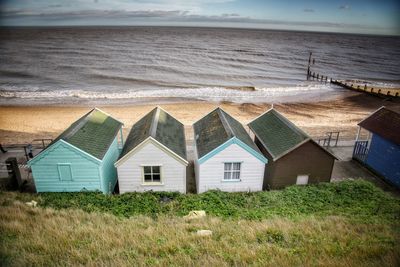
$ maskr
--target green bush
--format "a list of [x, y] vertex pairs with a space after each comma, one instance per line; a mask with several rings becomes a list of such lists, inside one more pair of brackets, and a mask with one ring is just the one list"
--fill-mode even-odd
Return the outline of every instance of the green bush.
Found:
[[60, 193], [39, 193], [39, 205], [58, 209], [77, 208], [89, 212], [108, 212], [117, 216], [128, 217], [138, 215], [148, 215], [154, 217], [162, 214], [183, 216], [192, 210], [204, 210], [209, 214], [225, 218], [262, 219], [277, 217], [298, 217], [311, 215], [318, 216], [343, 215], [350, 218], [366, 220], [378, 219], [395, 220], [400, 218], [400, 200], [384, 192], [369, 182], [360, 180], [333, 183], [323, 183], [315, 185], [299, 186], [292, 186], [279, 191], [270, 191], [247, 193], [230, 193], [218, 191], [210, 191], [200, 194], [185, 194], [162, 192], [128, 193], [120, 195], [104, 195], [98, 192]]

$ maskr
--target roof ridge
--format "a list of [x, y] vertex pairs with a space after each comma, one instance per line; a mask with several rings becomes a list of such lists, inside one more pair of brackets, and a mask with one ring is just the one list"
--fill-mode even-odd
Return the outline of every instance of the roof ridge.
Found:
[[78, 122], [66, 135], [61, 137], [61, 139], [63, 139], [68, 142], [68, 139], [81, 129], [85, 124], [88, 120], [89, 116], [92, 115], [96, 108], [93, 108], [93, 109], [84, 115], [79, 119], [70, 125], [65, 131], [67, 131], [74, 123]]
[[160, 106], [155, 107], [161, 110], [160, 111], [164, 112], [165, 113], [175, 120], [176, 121], [183, 125], [184, 125], [181, 121], [177, 119], [171, 114], [166, 110]]
[[152, 122], [151, 124], [149, 133], [151, 137], [156, 138], [157, 129], [158, 125], [160, 110], [157, 106], [155, 109], [155, 113], [154, 113]]
[[226, 118], [224, 113], [222, 109], [218, 108], [217, 110], [217, 114], [218, 114], [221, 120], [223, 126], [227, 134], [230, 138], [235, 136], [235, 134], [229, 123]]
[[307, 138], [305, 139], [311, 139], [311, 138], [308, 134], [303, 131], [297, 126], [289, 120], [284, 116], [274, 109], [271, 109], [271, 111], [275, 113], [278, 116], [275, 116], [291, 129], [294, 131], [298, 132], [304, 136]]
[[94, 107], [92, 111], [96, 110], [102, 113], [108, 117], [113, 119], [123, 125], [125, 124], [119, 120], [115, 118], [110, 114], [104, 111], [97, 107]]
[[274, 108], [272, 107], [262, 113], [260, 114], [249, 122], [248, 121], [247, 125], [253, 124], [252, 123], [260, 118], [271, 111], [272, 110], [274, 110]]

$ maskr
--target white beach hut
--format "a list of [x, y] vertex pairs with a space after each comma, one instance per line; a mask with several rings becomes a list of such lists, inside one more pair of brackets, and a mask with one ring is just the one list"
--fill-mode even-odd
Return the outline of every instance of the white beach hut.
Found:
[[239, 191], [261, 191], [263, 186], [264, 171], [267, 160], [260, 151], [246, 131], [242, 124], [221, 109], [217, 108], [194, 124], [194, 132], [195, 142], [194, 146], [195, 161], [194, 159], [197, 192], [200, 193], [213, 189], [232, 192]]
[[117, 169], [120, 194], [121, 193], [136, 191], [174, 191], [186, 193], [186, 168], [188, 164], [186, 156], [186, 144], [183, 124], [181, 123], [161, 108], [157, 107], [146, 115], [133, 126], [127, 138], [119, 160], [114, 164]]

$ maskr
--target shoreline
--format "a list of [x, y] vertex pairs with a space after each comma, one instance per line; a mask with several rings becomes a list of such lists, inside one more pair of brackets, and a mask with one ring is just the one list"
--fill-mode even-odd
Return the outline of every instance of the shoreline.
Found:
[[0, 91], [0, 106], [61, 106], [89, 106], [141, 105], [174, 104], [193, 102], [230, 102], [239, 104], [246, 103], [278, 103], [315, 102], [336, 100], [345, 97], [353, 96], [358, 93], [340, 87], [340, 86], [317, 82], [309, 82], [309, 84], [298, 85], [294, 86], [278, 86], [267, 88], [248, 86], [208, 87], [179, 89], [179, 88], [170, 89], [160, 92], [156, 90], [146, 90], [127, 92], [114, 92], [66, 91], [56, 91], [52, 92], [46, 91], [36, 92]]
[[[322, 137], [327, 131], [340, 131], [342, 139], [353, 140], [356, 134], [358, 122], [383, 105], [400, 112], [400, 101], [395, 100], [389, 101], [360, 93], [355, 93], [354, 95], [328, 101], [310, 102], [278, 103], [274, 104], [275, 108], [312, 137]], [[80, 106], [70, 105], [62, 105], [20, 106], [11, 105], [7, 106], [0, 106], [0, 144], [30, 143], [33, 139], [48, 138], [55, 138], [72, 123], [78, 119], [90, 109], [96, 107], [92, 105], [84, 105]], [[156, 106], [160, 106], [170, 113], [185, 125], [187, 141], [192, 139], [192, 124], [217, 107], [221, 107], [242, 123], [246, 124], [270, 108], [272, 104], [266, 103], [234, 103], [225, 101], [219, 102], [197, 101], [188, 101], [181, 103], [159, 103], [158, 105], [148, 104], [112, 105], [96, 105], [98, 107], [124, 123], [124, 137], [126, 137], [132, 125]]]

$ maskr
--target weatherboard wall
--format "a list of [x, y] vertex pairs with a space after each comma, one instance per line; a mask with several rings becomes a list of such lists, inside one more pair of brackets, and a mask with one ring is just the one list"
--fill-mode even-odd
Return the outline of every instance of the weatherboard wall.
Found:
[[196, 142], [194, 142], [194, 160], [194, 173], [195, 177], [196, 191], [199, 191], [197, 190], [199, 187], [199, 183], [198, 183], [200, 175], [200, 165], [198, 159], [198, 153], [196, 145]]
[[383, 138], [377, 134], [373, 134], [371, 141], [369, 150], [367, 158], [365, 163], [377, 172], [388, 180], [397, 187], [400, 188], [400, 146]]
[[[119, 187], [120, 193], [131, 192], [138, 191], [136, 192], [153, 191], [173, 191], [184, 193], [186, 193], [186, 165], [179, 161], [170, 154], [161, 149], [150, 141], [149, 141], [131, 154], [127, 154], [127, 159], [125, 160], [117, 167]], [[150, 166], [161, 166], [161, 184], [155, 185], [149, 185], [144, 183], [143, 178], [143, 165]]]
[[[265, 164], [259, 159], [237, 144], [233, 143], [209, 158], [204, 163], [199, 163], [199, 161], [195, 160], [197, 192], [200, 193], [210, 190], [216, 189], [229, 192], [250, 191], [261, 191], [262, 189]], [[241, 166], [240, 181], [224, 181], [224, 162], [240, 162]]]
[[257, 138], [255, 138], [255, 142], [262, 152], [269, 160], [267, 166], [266, 164], [263, 189], [274, 189], [283, 188], [290, 185], [296, 184], [297, 176], [300, 175], [309, 175], [308, 183], [330, 182], [334, 161], [334, 157], [332, 156], [312, 141], [307, 142], [275, 161], [274, 162], [272, 157]]
[[114, 165], [118, 158], [120, 153], [120, 151], [118, 147], [118, 142], [117, 137], [116, 137], [113, 142], [110, 146], [107, 152], [104, 157], [100, 168], [102, 180], [102, 191], [105, 193], [112, 193], [114, 189], [115, 185], [117, 181], [117, 171]]
[[[85, 190], [100, 190], [101, 186], [100, 181], [99, 163], [94, 159], [92, 159], [78, 150], [60, 140], [37, 156], [38, 159], [32, 159], [31, 169], [37, 192], [71, 192]], [[59, 165], [70, 166], [71, 174], [71, 180], [62, 180], [60, 176]]]

